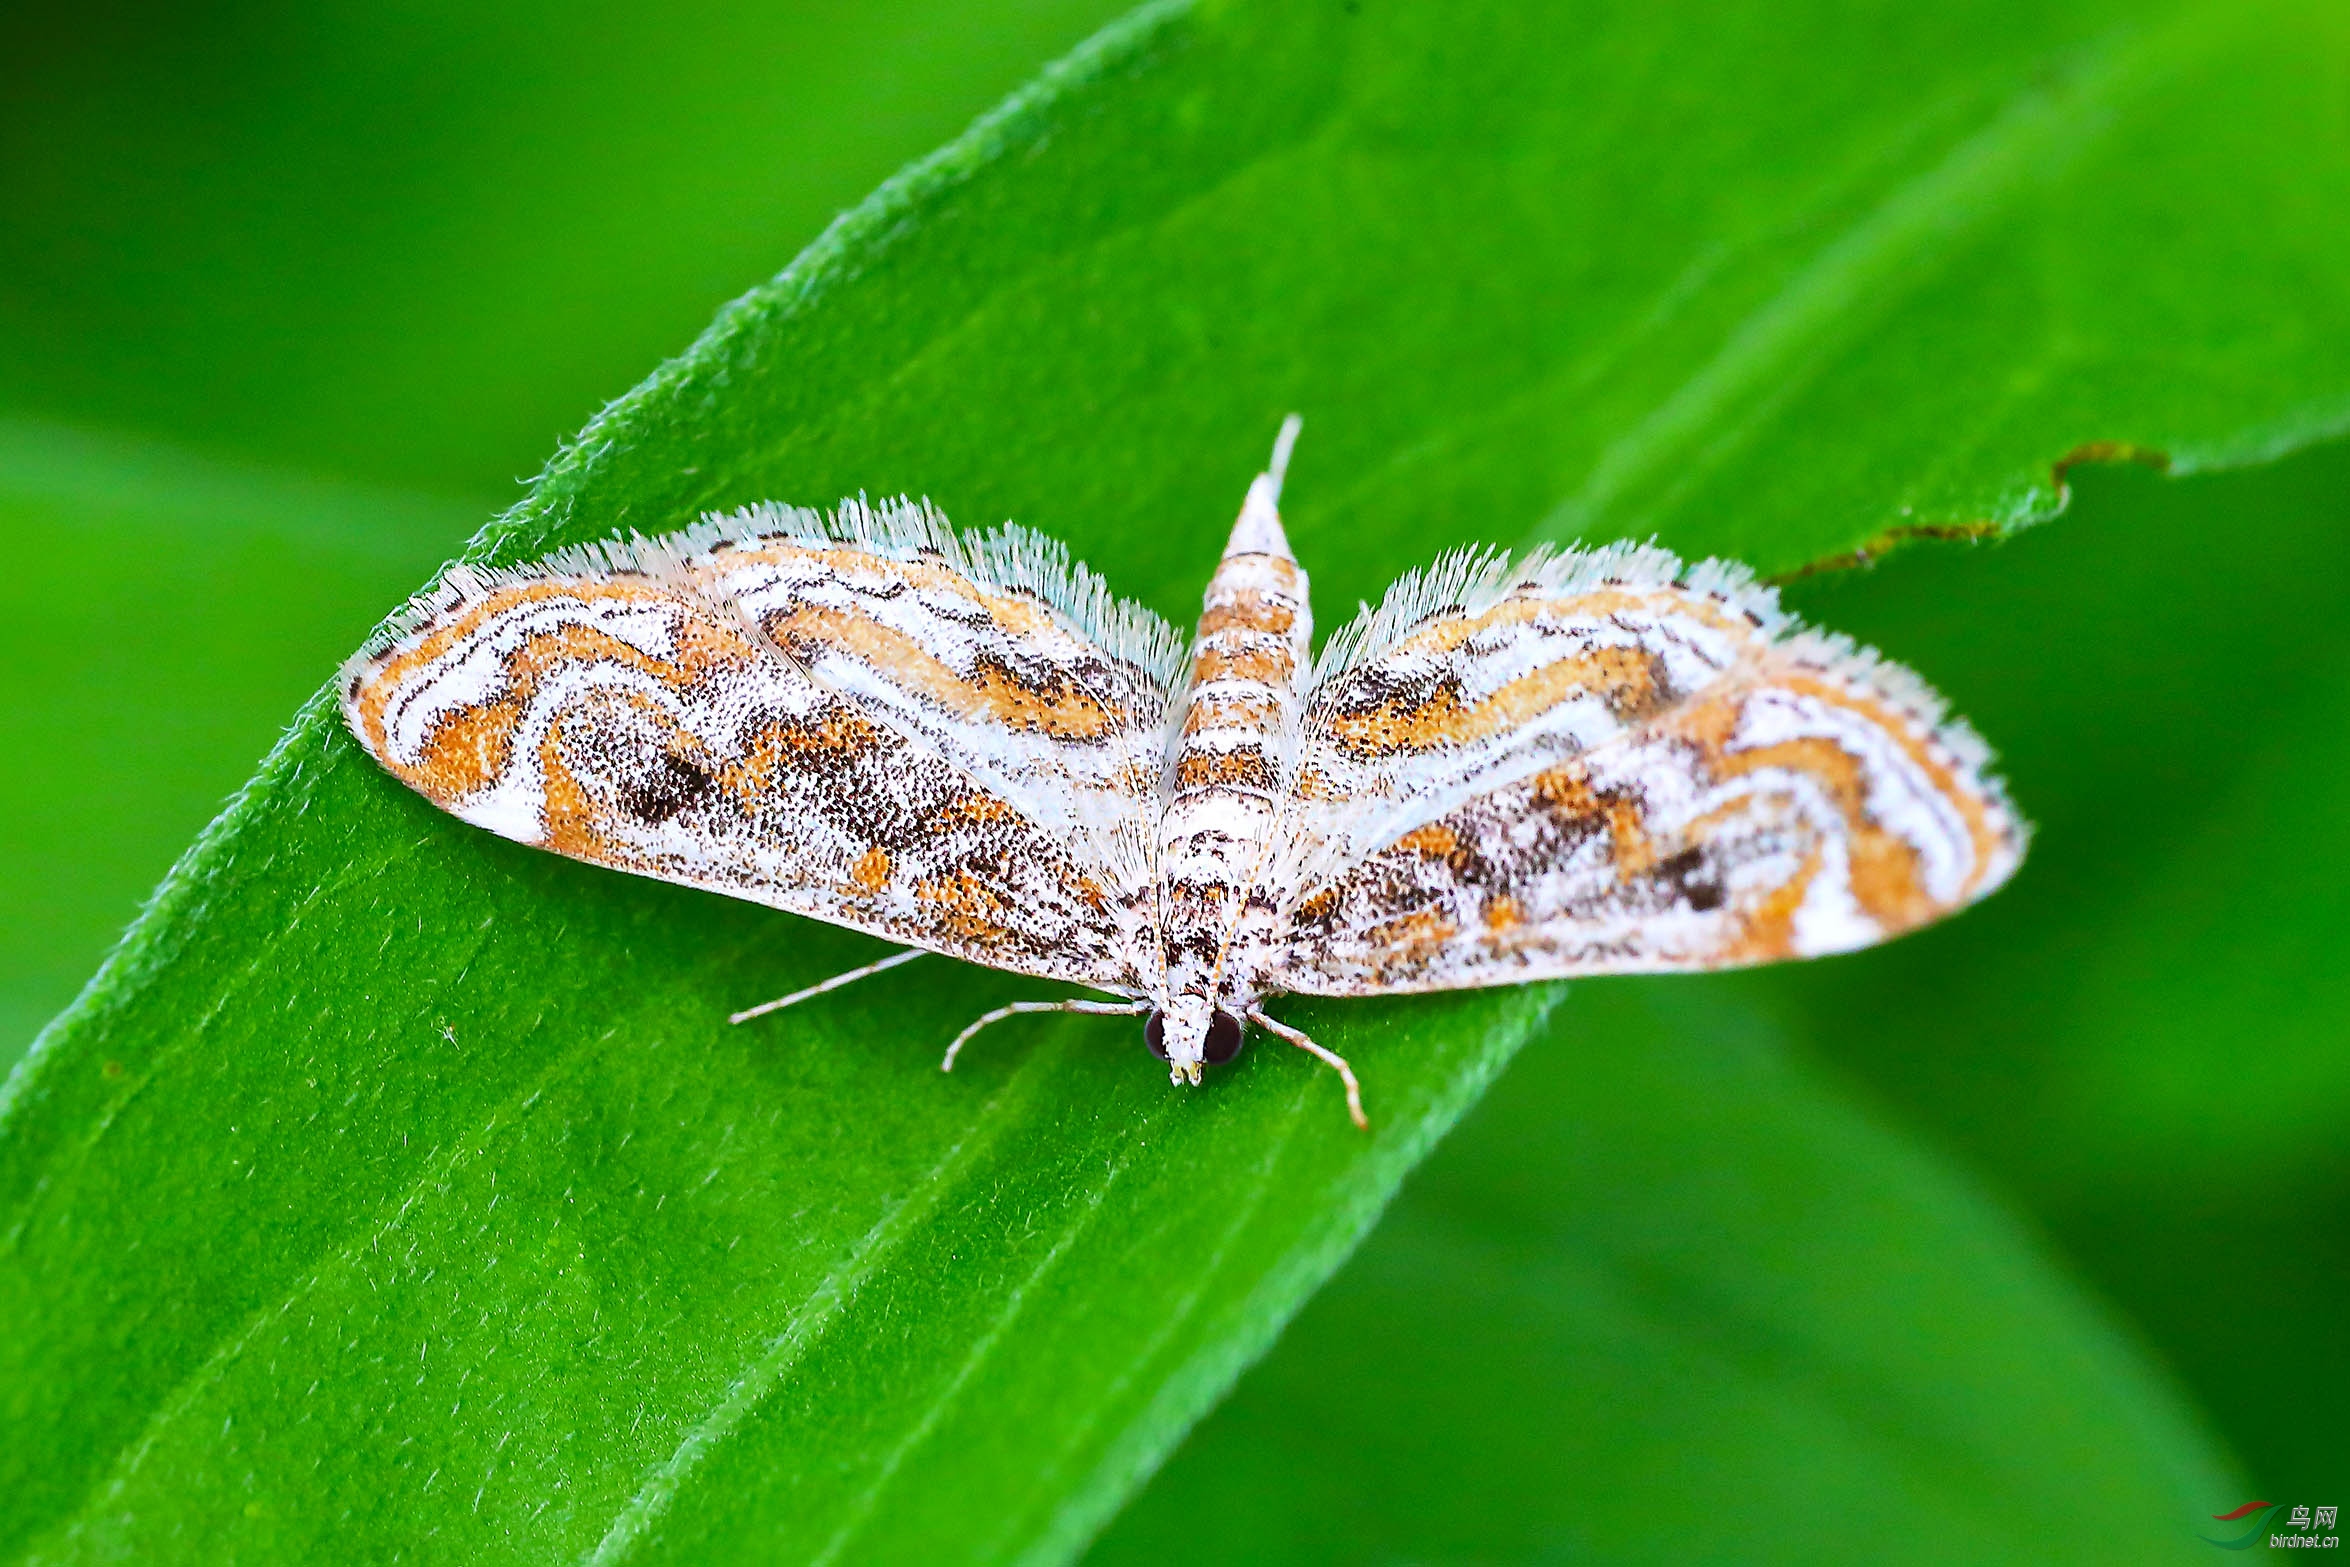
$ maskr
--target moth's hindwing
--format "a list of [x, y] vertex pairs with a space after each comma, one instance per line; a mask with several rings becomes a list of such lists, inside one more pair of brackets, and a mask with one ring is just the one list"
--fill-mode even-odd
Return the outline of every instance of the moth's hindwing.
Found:
[[381, 764], [439, 806], [501, 835], [587, 861], [741, 897], [998, 967], [1114, 988], [1127, 982], [1150, 858], [1137, 824], [1147, 818], [1169, 657], [1123, 607], [1107, 606], [1117, 651], [1090, 638], [1067, 606], [1091, 587], [1021, 536], [968, 545], [913, 508], [879, 517], [845, 507], [842, 521], [771, 512], [678, 538], [579, 551], [510, 574], [454, 570], [345, 670], [342, 692], [349, 725]]
[[1663, 552], [1621, 549], [1525, 569], [1529, 575], [1447, 595], [1469, 598], [1360, 641], [1312, 694], [1302, 769], [1292, 945], [1278, 984], [1297, 993], [1356, 995], [1503, 984], [1563, 975], [1720, 968], [1864, 947], [1942, 916], [1993, 890], [2019, 863], [2024, 833], [1977, 740], [1914, 675], [1840, 639], [1800, 629], [1740, 574], [1712, 565], [1687, 574]]

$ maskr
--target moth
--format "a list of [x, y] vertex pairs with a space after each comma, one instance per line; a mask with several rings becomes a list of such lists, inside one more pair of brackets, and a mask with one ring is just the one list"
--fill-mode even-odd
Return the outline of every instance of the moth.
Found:
[[870, 933], [908, 950], [744, 1013], [738, 1022], [929, 952], [1085, 988], [1109, 999], [1024, 1000], [986, 1012], [949, 1044], [945, 1067], [979, 1029], [1021, 1012], [1131, 1014], [1177, 1084], [1235, 1057], [1250, 1025], [1310, 1052], [1339, 1075], [1355, 1122], [1368, 1125], [1350, 1064], [1265, 1010], [1272, 996], [1374, 997], [1600, 974], [1716, 969], [1858, 949], [1945, 916], [1997, 888], [2019, 864], [2026, 834], [1977, 736], [1913, 673], [1842, 637], [1802, 627], [1744, 567], [1629, 543], [1526, 555], [1457, 551], [1404, 578], [1313, 654], [1308, 583], [1277, 510], [1298, 423], [1292, 416], [1245, 496], [1189, 643], [1032, 530], [959, 533], [926, 502], [754, 507], [671, 534], [574, 547], [521, 567], [452, 566], [345, 665], [339, 691], [350, 731], [392, 775], [467, 823], [580, 860], [729, 895]]

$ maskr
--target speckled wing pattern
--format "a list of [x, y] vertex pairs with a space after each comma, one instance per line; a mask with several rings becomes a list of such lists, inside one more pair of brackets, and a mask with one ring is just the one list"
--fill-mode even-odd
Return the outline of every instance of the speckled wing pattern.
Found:
[[1844, 951], [1896, 936], [1984, 897], [2018, 865], [2026, 836], [1977, 739], [1916, 676], [1845, 639], [1802, 627], [1741, 567], [1629, 545], [1527, 557], [1460, 553], [1408, 578], [1329, 642], [1308, 676], [1310, 593], [1275, 510], [1294, 420], [1245, 505], [1205, 596], [1191, 663], [1165, 623], [1119, 600], [1050, 541], [1016, 528], [960, 536], [925, 505], [757, 508], [661, 538], [592, 545], [514, 569], [452, 568], [346, 665], [340, 693], [351, 730], [386, 768], [445, 810], [504, 836], [594, 863], [725, 893], [992, 966], [1111, 991], [1147, 1011], [1177, 1075], [1196, 1083], [1208, 1028], [1279, 992], [1354, 996], [1483, 986], [1575, 975], [1717, 968]]
[[509, 838], [610, 867], [724, 893], [1008, 970], [1126, 990], [1151, 916], [1159, 747], [1182, 650], [1163, 622], [1117, 600], [1052, 542], [1017, 528], [960, 537], [925, 505], [847, 503], [832, 515], [765, 506], [663, 538], [573, 549], [518, 570], [454, 567], [345, 666], [340, 689], [349, 726], [380, 763], [440, 807]]
[[1332, 640], [1307, 694], [1282, 882], [1289, 892], [1290, 939], [1271, 988], [1306, 994], [1361, 995], [1485, 986], [1569, 975], [1719, 968], [1849, 950], [1910, 930], [1989, 893], [2020, 861], [2024, 828], [1987, 768], [1988, 750], [1915, 675], [1842, 638], [1802, 628], [1742, 568], [1714, 561], [1689, 569], [1662, 550], [1625, 546], [1512, 561], [1459, 555], [1397, 585], [1385, 603]]

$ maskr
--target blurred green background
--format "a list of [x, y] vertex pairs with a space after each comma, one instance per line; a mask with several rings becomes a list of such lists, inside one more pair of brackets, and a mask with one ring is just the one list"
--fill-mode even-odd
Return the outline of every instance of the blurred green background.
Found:
[[[515, 493], [561, 435], [692, 337], [721, 303], [781, 267], [827, 220], [1121, 8], [1075, 0], [851, 6], [296, 6], [244, 3], [19, 5], [0, 18], [0, 687], [0, 1054], [9, 1059], [84, 978], [158, 876], [365, 628]], [[1923, 666], [1997, 743], [2041, 835], [2026, 873], [1995, 909], [1884, 952], [1782, 972], [1648, 986], [1580, 986], [1574, 1005], [1655, 1010], [1661, 1040], [1747, 1039], [1782, 1086], [1916, 1152], [1932, 1180], [1985, 1190], [2109, 1304], [2122, 1332], [2183, 1381], [2265, 1495], [2332, 1501], [2350, 1473], [2350, 1051], [2344, 1051], [2350, 851], [2337, 782], [2350, 760], [2350, 446], [2177, 482], [2135, 469], [2085, 471], [2067, 517], [2000, 547], [1909, 549], [1876, 569], [1802, 583], [1797, 607]], [[1433, 1519], [1510, 1512], [1509, 1556], [1540, 1556], [1574, 1535], [1576, 1443], [1635, 1440], [1621, 1408], [1589, 1406], [1578, 1357], [1611, 1342], [1662, 1402], [1696, 1370], [1672, 1353], [1641, 1360], [1637, 1313], [1559, 1260], [1598, 1252], [1670, 1278], [1639, 1238], [1576, 1234], [1577, 1196], [1611, 1143], [1598, 1102], [1672, 1118], [1674, 1085], [1573, 1056], [1570, 1013], [1413, 1184], [1381, 1232], [1100, 1548], [1142, 1557], [1210, 1524], [1266, 1556], [1343, 1515], [1369, 1555], [1503, 1550], [1443, 1533]], [[1547, 1438], [1500, 1466], [1475, 1446], [1409, 1460], [1380, 1448], [1501, 1406]], [[1690, 1448], [1657, 1439], [1658, 1483], [1696, 1487]], [[1416, 1347], [1411, 1365], [1355, 1358], [1369, 1330]], [[1272, 1482], [1310, 1467], [1320, 1489]]]
[[381, 614], [510, 501], [562, 437], [696, 335], [724, 302], [774, 273], [834, 216], [1124, 8], [1109, 0], [870, 6], [713, 4], [664, 9], [546, 4], [199, 4], [27, 4], [0, 11], [0, 507], [15, 564], [0, 576], [0, 664], [12, 697], [0, 719], [0, 1036], [11, 1055], [74, 991], [175, 854], [250, 771], [280, 724]]

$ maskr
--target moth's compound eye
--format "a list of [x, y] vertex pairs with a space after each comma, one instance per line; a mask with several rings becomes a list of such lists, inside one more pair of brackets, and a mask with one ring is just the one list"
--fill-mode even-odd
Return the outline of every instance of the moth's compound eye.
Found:
[[1153, 1055], [1162, 1061], [1169, 1060], [1164, 1041], [1164, 1027], [1161, 1013], [1154, 1009], [1148, 1016], [1145, 1026], [1145, 1035], [1147, 1047]]
[[1229, 1063], [1239, 1052], [1243, 1035], [1243, 1026], [1239, 1019], [1226, 1012], [1219, 1010], [1213, 1014], [1204, 1044], [1203, 1059], [1206, 1064], [1220, 1066]]

